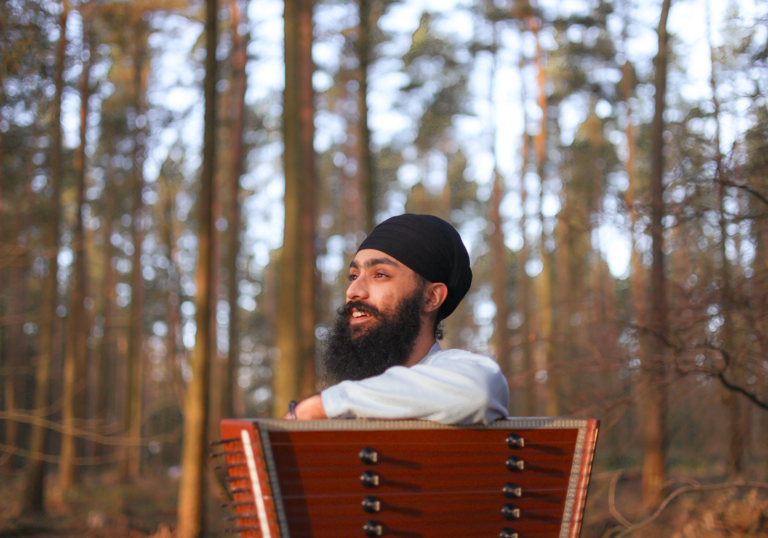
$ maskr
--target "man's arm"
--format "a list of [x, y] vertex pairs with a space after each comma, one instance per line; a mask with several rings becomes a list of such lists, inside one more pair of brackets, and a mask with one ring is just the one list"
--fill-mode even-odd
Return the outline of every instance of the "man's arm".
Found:
[[323, 413], [333, 418], [425, 419], [448, 424], [488, 423], [506, 416], [509, 397], [508, 385], [497, 364], [490, 358], [459, 350], [452, 350], [437, 354], [428, 361], [409, 367], [393, 367], [380, 375], [360, 381], [346, 381], [321, 392]]
[[[297, 420], [310, 420], [327, 419], [321, 396], [320, 394], [315, 394], [301, 401], [294, 410]], [[283, 419], [291, 419], [290, 413], [286, 413], [283, 417]]]

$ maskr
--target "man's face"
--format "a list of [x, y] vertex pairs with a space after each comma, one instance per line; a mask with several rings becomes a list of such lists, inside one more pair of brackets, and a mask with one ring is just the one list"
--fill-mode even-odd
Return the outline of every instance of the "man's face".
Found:
[[363, 334], [371, 327], [377, 324], [381, 313], [394, 312], [404, 299], [411, 296], [420, 285], [420, 281], [414, 271], [381, 251], [368, 249], [358, 252], [350, 265], [349, 272], [350, 283], [347, 289], [346, 296], [352, 335]]
[[413, 271], [380, 251], [365, 250], [358, 253], [350, 268], [350, 285], [346, 293], [347, 302], [338, 312], [337, 317], [324, 342], [322, 364], [325, 377], [332, 382], [363, 379], [381, 374], [391, 366], [404, 365], [410, 357], [424, 321], [423, 317], [426, 283], [418, 279]]

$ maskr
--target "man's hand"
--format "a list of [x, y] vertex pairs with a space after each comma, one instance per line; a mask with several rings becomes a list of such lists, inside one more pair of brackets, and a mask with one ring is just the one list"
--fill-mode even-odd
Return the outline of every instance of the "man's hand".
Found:
[[[303, 400], [296, 406], [295, 410], [296, 420], [310, 420], [327, 419], [321, 396], [320, 394], [316, 394]], [[288, 412], [282, 418], [287, 420], [291, 418]]]

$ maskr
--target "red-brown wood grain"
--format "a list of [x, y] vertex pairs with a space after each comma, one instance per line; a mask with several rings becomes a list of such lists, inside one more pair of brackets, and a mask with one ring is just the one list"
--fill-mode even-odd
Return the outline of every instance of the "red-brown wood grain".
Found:
[[[280, 504], [290, 538], [311, 537], [364, 537], [363, 526], [370, 520], [383, 525], [383, 536], [397, 536], [406, 538], [497, 537], [504, 527], [517, 532], [521, 538], [555, 538], [561, 536], [565, 507], [570, 484], [575, 511], [568, 527], [569, 538], [578, 538], [597, 426], [591, 421], [579, 468], [581, 475], [574, 495], [572, 476], [579, 427], [507, 429], [455, 428], [393, 429], [342, 429], [338, 431], [284, 431], [280, 425], [258, 429], [258, 423], [241, 421], [251, 426], [253, 442], [269, 442], [269, 449], [262, 464], [270, 466], [281, 498], [273, 500], [270, 493], [266, 499], [272, 511], [270, 523], [275, 520]], [[380, 481], [378, 487], [368, 488], [360, 481], [364, 471], [376, 472]], [[361, 503], [366, 496], [374, 496], [380, 503], [380, 511], [368, 514]], [[509, 448], [505, 440], [512, 431], [525, 439], [524, 448]], [[364, 447], [376, 450], [377, 463], [365, 464], [358, 456]], [[509, 483], [522, 489], [521, 497], [506, 498], [502, 489]], [[525, 461], [523, 470], [508, 470], [506, 462], [511, 455]], [[519, 519], [506, 520], [501, 509], [508, 504], [519, 510]], [[261, 538], [260, 531], [250, 531], [243, 535]], [[256, 525], [256, 520], [240, 520], [240, 525]], [[262, 458], [262, 446], [253, 446]], [[227, 456], [233, 462], [239, 461], [237, 456]], [[237, 506], [238, 512], [245, 513], [246, 509]], [[245, 500], [254, 497], [240, 493]], [[242, 471], [230, 468], [230, 474]]]

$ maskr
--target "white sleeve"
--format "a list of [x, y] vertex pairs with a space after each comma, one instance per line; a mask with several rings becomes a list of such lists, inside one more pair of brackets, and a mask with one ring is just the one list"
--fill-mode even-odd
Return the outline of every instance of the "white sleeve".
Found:
[[398, 366], [390, 368], [381, 375], [358, 381], [345, 381], [323, 391], [321, 395], [326, 414], [331, 418], [425, 419], [447, 424], [486, 424], [507, 416], [509, 393], [508, 385], [496, 362], [490, 358], [460, 350], [450, 350], [435, 354], [422, 363], [409, 367]]

